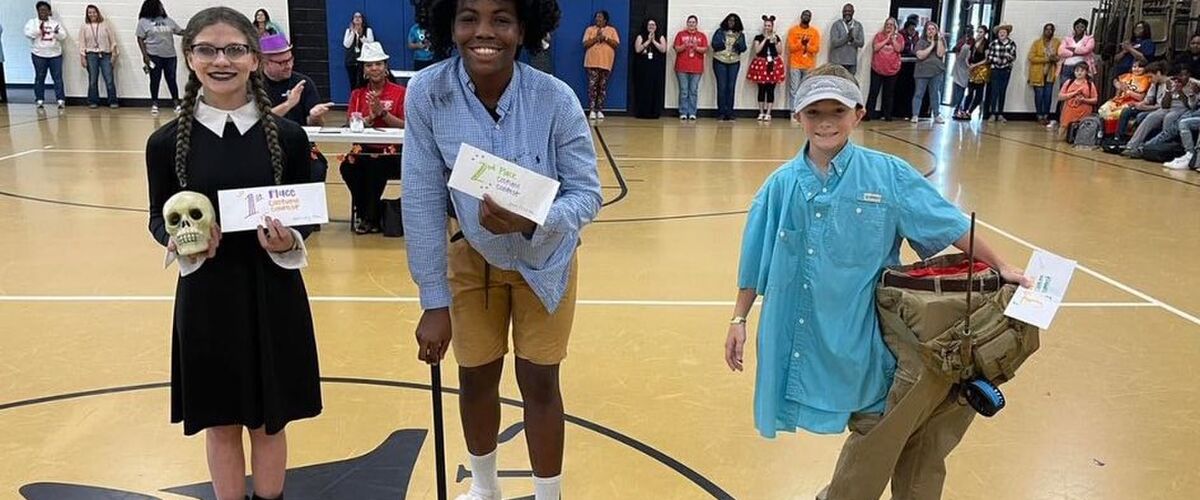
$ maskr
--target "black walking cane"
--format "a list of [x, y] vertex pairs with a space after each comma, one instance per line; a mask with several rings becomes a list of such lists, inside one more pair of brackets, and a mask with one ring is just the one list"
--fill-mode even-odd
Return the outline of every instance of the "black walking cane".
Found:
[[432, 403], [434, 424], [434, 436], [437, 488], [437, 500], [447, 500], [447, 485], [443, 419], [442, 400], [442, 390], [440, 364], [436, 363], [430, 365], [432, 392]]

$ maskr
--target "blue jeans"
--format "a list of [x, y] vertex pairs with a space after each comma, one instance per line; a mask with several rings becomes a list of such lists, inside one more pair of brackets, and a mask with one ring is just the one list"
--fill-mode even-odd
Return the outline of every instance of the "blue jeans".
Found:
[[1049, 116], [1051, 112], [1051, 106], [1055, 88], [1052, 82], [1042, 86], [1034, 86], [1036, 114], [1039, 118], [1045, 118]]
[[930, 113], [931, 117], [936, 117], [940, 115], [940, 110], [944, 81], [944, 75], [938, 75], [933, 77], [916, 79], [916, 87], [912, 103], [912, 117], [918, 117], [923, 103], [926, 90], [928, 88], [930, 95]]
[[984, 117], [1002, 114], [1004, 110], [1008, 85], [1011, 77], [1012, 69], [1008, 68], [1006, 69], [993, 69], [991, 72], [991, 78], [986, 91], [986, 103], [984, 111]]
[[697, 113], [698, 99], [698, 88], [701, 76], [700, 74], [685, 73], [679, 72], [677, 76], [679, 87], [679, 115], [687, 117], [693, 116]]
[[967, 87], [954, 84], [953, 88], [952, 97], [952, 106], [956, 109], [960, 109], [962, 106], [962, 101], [966, 95]]
[[93, 53], [87, 53], [87, 69], [89, 77], [88, 98], [89, 105], [99, 105], [99, 98], [98, 79], [102, 76], [106, 85], [108, 102], [111, 106], [117, 104], [117, 96], [115, 82], [113, 76], [112, 57], [111, 53]]
[[721, 119], [732, 119], [734, 114], [734, 105], [736, 85], [740, 68], [740, 63], [728, 64], [713, 60], [713, 66], [716, 79], [718, 110], [718, 117]]
[[36, 55], [32, 55], [32, 59], [35, 70], [34, 89], [35, 99], [39, 101], [44, 101], [45, 85], [45, 78], [48, 70], [54, 83], [54, 88], [57, 100], [65, 100], [65, 96], [64, 87], [62, 79], [63, 71], [63, 57], [44, 58]]

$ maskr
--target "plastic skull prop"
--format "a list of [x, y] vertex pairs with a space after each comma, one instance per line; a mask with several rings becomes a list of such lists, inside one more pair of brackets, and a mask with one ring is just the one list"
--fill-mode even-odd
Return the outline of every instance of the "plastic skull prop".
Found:
[[173, 196], [165, 203], [163, 215], [167, 226], [167, 232], [174, 238], [177, 254], [181, 256], [188, 256], [206, 252], [209, 248], [212, 227], [215, 221], [215, 211], [209, 199], [205, 195], [190, 191], [181, 191]]

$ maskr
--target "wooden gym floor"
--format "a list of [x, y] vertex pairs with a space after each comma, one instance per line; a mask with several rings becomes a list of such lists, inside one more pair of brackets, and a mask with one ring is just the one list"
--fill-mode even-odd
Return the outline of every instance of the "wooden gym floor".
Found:
[[[1200, 390], [1193, 379], [1200, 354], [1200, 173], [1168, 173], [1152, 164], [1070, 149], [1033, 124], [988, 125], [872, 123], [855, 135], [858, 142], [905, 157], [963, 209], [978, 211], [984, 236], [1013, 262], [1024, 266], [1034, 245], [1080, 261], [1065, 308], [1018, 379], [1004, 388], [1010, 406], [994, 419], [979, 418], [950, 460], [945, 499], [1195, 499], [1200, 488]], [[562, 380], [569, 416], [564, 490], [567, 498], [811, 498], [830, 476], [842, 437], [786, 434], [771, 442], [757, 437], [751, 421], [752, 373], [730, 374], [721, 358], [745, 209], [763, 179], [802, 145], [802, 132], [783, 119], [766, 126], [744, 119], [735, 124], [651, 122], [612, 118], [596, 127], [596, 143], [607, 206], [583, 236], [578, 318]], [[203, 438], [185, 438], [168, 420], [169, 340], [175, 269], [162, 270], [162, 250], [146, 234], [144, 144], [149, 133], [172, 116], [153, 118], [143, 109], [55, 111], [14, 104], [0, 114], [0, 498], [173, 498], [187, 498], [207, 483]], [[335, 222], [309, 240], [311, 266], [305, 273], [316, 321], [326, 411], [318, 418], [290, 425], [290, 484], [333, 498], [351, 498], [363, 491], [400, 492], [383, 498], [435, 499], [427, 367], [416, 361], [412, 332], [419, 313], [401, 239], [351, 235], [347, 224]], [[518, 405], [506, 402], [500, 460], [507, 499], [531, 494]], [[451, 495], [466, 488], [465, 455], [453, 392], [445, 395]], [[339, 220], [347, 217], [348, 196], [336, 173], [336, 145], [324, 146], [331, 159], [330, 206]], [[501, 393], [518, 399], [513, 377], [508, 373]], [[448, 388], [457, 385], [451, 362], [444, 370]]]

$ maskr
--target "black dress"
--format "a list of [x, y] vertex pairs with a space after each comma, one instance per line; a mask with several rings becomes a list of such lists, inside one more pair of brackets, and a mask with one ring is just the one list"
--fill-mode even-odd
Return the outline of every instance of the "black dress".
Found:
[[[633, 58], [634, 91], [635, 117], [645, 119], [659, 119], [664, 106], [666, 54], [652, 44], [647, 47], [646, 52], [639, 54], [634, 51]], [[665, 43], [665, 36], [659, 39]]]
[[[316, 416], [322, 408], [316, 346], [307, 293], [299, 271], [280, 268], [260, 245], [254, 231], [224, 234], [215, 257], [206, 261], [196, 272], [178, 279], [174, 309], [172, 348], [171, 422], [183, 422], [186, 436], [212, 426], [241, 425], [252, 429], [264, 426], [269, 434], [280, 432], [289, 421]], [[217, 190], [274, 185], [274, 177], [262, 121], [240, 136], [232, 122], [227, 123], [223, 139], [199, 123], [193, 122], [186, 189], [206, 195], [217, 208]], [[161, 210], [168, 198], [181, 189], [173, 166], [178, 119], [157, 130], [147, 141], [147, 164], [149, 187], [150, 233], [164, 246], [169, 242]], [[283, 184], [309, 182], [309, 140], [301, 127], [286, 120], [276, 119], [284, 158]], [[312, 227], [296, 227], [306, 238]]]

